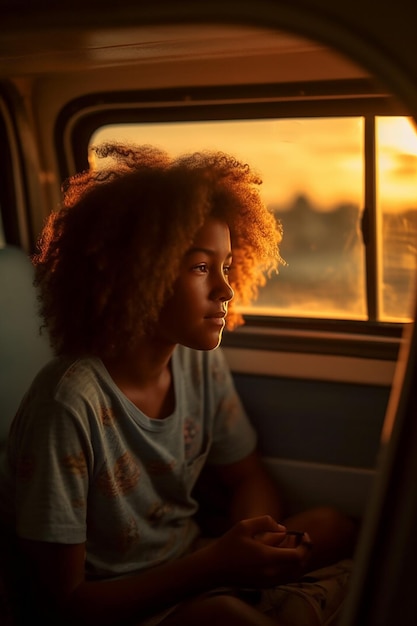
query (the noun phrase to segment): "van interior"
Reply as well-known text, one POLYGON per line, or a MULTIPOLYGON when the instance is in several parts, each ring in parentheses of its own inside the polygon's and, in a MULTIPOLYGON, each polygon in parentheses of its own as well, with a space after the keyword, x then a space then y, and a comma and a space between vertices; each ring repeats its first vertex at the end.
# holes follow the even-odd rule
MULTIPOLYGON (((277 480, 291 511, 328 502, 365 522, 359 557, 364 565, 353 586, 351 606, 344 617, 343 626, 375 625, 394 626, 411 626, 417 614, 411 584, 416 578, 410 562, 403 566, 409 582, 386 595, 373 581, 384 569, 384 585, 409 551, 410 521, 416 519, 416 496, 411 497, 417 438, 410 414, 417 415, 412 391, 415 379, 414 301, 417 236, 417 137, 411 104, 355 56, 295 29, 279 27, 272 8, 270 24, 245 8, 247 19, 235 20, 214 15, 218 2, 199 19, 197 8, 184 19, 187 2, 171 20, 173 11, 136 10, 122 1, 119 14, 104 3, 102 12, 87 12, 82 20, 71 8, 34 10, 19 14, 18 8, 6 8, 0 31, 0 144, 3 154, 0 182, 0 455, 4 455, 8 430, 21 398, 35 374, 52 354, 38 314, 30 258, 47 215, 59 208, 62 184, 67 177, 92 166, 91 148, 95 142, 115 139, 144 143, 155 142, 169 150, 205 149, 211 140, 265 166, 265 191, 284 226, 283 255, 289 262, 262 292, 259 305, 244 311, 245 326, 224 336, 223 346, 241 398, 257 430, 263 458, 277 480), (376 541, 391 541, 381 530, 380 514, 391 516, 390 502, 404 515, 393 527, 398 534, 385 561, 378 560, 376 541), (342 168, 351 177, 341 181, 338 197, 329 193, 342 168), (394 610, 395 593, 404 601, 394 610)), ((4 606, 4 623, 12 626, 11 618, 4 606)))

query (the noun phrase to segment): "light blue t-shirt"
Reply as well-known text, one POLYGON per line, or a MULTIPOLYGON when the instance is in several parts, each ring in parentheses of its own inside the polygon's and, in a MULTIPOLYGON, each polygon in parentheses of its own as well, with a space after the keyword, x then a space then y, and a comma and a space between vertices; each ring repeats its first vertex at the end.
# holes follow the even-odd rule
POLYGON ((53 360, 40 372, 23 400, 10 432, 7 461, 7 481, 2 484, 8 495, 3 502, 16 502, 9 512, 14 519, 18 535, 29 539, 63 543, 86 543, 86 569, 90 577, 110 577, 150 567, 177 558, 187 551, 199 531, 193 519, 198 506, 190 494, 205 463, 228 464, 242 459, 255 448, 256 438, 236 392, 221 350, 201 352, 178 346, 173 354, 172 365, 176 404, 173 414, 162 420, 147 418, 116 386, 100 359, 94 358, 71 360, 60 358, 53 360))

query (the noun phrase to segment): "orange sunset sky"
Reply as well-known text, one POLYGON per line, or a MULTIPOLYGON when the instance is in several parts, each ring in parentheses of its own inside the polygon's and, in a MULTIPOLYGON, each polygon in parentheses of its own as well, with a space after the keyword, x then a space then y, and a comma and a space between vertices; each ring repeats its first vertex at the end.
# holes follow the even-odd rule
MULTIPOLYGON (((247 162, 259 172, 263 180, 262 194, 266 202, 284 208, 300 193, 305 193, 318 209, 328 210, 341 202, 363 205, 363 166, 361 157, 363 144, 363 119, 357 118, 262 120, 122 125, 100 129, 92 138, 92 144, 112 140, 155 145, 164 148, 172 155, 204 149, 224 150, 247 162)), ((412 122, 406 117, 377 118, 379 156, 378 161, 378 192, 383 201, 383 208, 387 211, 399 211, 417 207, 417 134, 412 122)))

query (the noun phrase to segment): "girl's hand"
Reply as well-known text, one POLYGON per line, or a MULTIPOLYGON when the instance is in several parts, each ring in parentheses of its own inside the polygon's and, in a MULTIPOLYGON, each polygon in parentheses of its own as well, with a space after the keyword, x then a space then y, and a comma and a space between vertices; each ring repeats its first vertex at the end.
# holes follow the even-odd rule
POLYGON ((249 587, 270 587, 297 579, 301 574, 308 559, 311 545, 308 535, 304 534, 300 541, 295 535, 287 535, 285 527, 279 524, 268 515, 239 522, 220 538, 206 547, 207 565, 213 577, 213 584, 217 586, 221 585, 249 587))

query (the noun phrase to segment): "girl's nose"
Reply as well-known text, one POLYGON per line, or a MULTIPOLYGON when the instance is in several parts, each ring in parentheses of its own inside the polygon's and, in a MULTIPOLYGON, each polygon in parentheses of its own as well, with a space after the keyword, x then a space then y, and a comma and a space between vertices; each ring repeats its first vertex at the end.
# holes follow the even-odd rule
POLYGON ((231 300, 234 296, 233 290, 227 280, 222 276, 219 284, 216 289, 216 295, 222 302, 226 302, 231 300))

